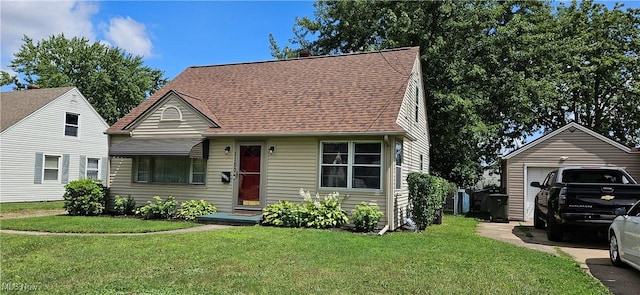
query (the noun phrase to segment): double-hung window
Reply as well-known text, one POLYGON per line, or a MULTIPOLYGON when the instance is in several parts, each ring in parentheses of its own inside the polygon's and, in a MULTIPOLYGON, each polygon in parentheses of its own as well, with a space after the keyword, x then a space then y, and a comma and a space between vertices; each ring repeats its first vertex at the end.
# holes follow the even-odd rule
POLYGON ((43 181, 48 182, 60 182, 60 156, 44 155, 43 176, 43 181))
POLYGON ((320 176, 321 187, 326 188, 369 189, 381 189, 382 173, 382 144, 378 141, 374 142, 356 141, 345 141, 341 142, 321 142, 321 166, 320 176))
POLYGON ((100 168, 100 159, 98 158, 87 158, 86 168, 85 173, 85 178, 92 179, 100 179, 100 174, 99 176, 100 168))
POLYGON ((402 172, 403 150, 403 142, 401 141, 396 141, 395 144, 395 189, 398 190, 402 188, 402 172))
POLYGON ((66 113, 65 118, 65 127, 64 132, 65 136, 76 137, 78 137, 79 121, 79 114, 70 113, 66 113))
POLYGON ((202 159, 193 159, 186 157, 140 157, 135 159, 133 165, 134 169, 133 178, 133 182, 146 183, 199 184, 205 184, 205 179, 206 161, 202 159))

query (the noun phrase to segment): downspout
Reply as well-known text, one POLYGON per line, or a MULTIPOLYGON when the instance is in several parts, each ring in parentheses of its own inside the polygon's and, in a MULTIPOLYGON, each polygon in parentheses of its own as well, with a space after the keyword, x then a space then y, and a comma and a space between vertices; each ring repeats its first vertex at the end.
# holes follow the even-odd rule
POLYGON ((386 194, 386 200, 387 222, 385 226, 379 231, 378 235, 382 235, 386 233, 390 228, 393 223, 393 200, 394 196, 393 191, 392 175, 391 172, 392 156, 388 134, 383 137, 387 148, 387 157, 385 158, 386 176, 386 188, 385 186, 386 194))

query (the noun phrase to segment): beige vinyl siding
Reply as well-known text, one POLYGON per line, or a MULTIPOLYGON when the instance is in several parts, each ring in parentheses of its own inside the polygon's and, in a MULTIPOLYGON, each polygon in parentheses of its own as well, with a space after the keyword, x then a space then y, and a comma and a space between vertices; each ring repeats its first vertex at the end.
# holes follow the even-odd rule
POLYGON ((306 191, 315 191, 317 186, 318 172, 317 164, 319 147, 318 140, 314 138, 277 138, 268 140, 266 147, 267 151, 265 154, 267 158, 266 173, 266 200, 267 204, 276 203, 281 200, 287 200, 293 202, 299 202, 302 200, 299 194, 300 187, 306 191), (275 146, 275 153, 269 154, 268 150, 269 146, 275 146))
MULTIPOLYGON (((429 173, 429 135, 426 111, 426 103, 421 69, 420 66, 420 60, 416 57, 412 71, 411 79, 408 82, 403 101, 397 121, 398 124, 403 127, 414 140, 407 138, 397 138, 403 141, 402 185, 400 190, 393 190, 396 200, 392 201, 398 205, 394 209, 394 228, 398 227, 403 224, 405 219, 408 215, 408 197, 409 193, 406 179, 409 173, 414 172, 418 172, 429 173), (416 86, 419 90, 418 109, 418 121, 415 120, 416 96, 416 86), (423 158, 422 163, 422 171, 420 168, 420 154, 423 158)), ((395 189, 395 157, 390 163, 393 166, 391 178, 393 179, 392 183, 395 189)), ((395 142, 390 142, 391 149, 395 149, 395 142)), ((390 155, 394 156, 393 150, 390 155)))
POLYGON ((225 146, 232 145, 232 141, 222 141, 210 140, 209 158, 207 161, 206 181, 205 185, 180 184, 179 185, 165 184, 156 184, 132 183, 132 158, 111 157, 111 182, 110 195, 130 196, 134 198, 138 205, 143 205, 148 201, 152 200, 154 196, 160 196, 163 200, 170 196, 174 196, 178 202, 182 202, 190 200, 205 200, 212 203, 217 207, 219 212, 231 212, 232 208, 231 204, 232 198, 232 185, 229 183, 222 183, 221 178, 221 171, 233 171, 233 153, 225 154, 224 149, 225 146))
POLYGON ((0 133, 0 202, 17 202, 62 200, 64 192, 64 183, 48 183, 34 184, 35 164, 36 153, 47 155, 61 156, 65 154, 69 155, 68 181, 79 179, 80 157, 99 158, 103 166, 102 159, 108 155, 107 137, 104 133, 108 126, 77 89, 73 88, 15 124, 0 133), (66 112, 78 114, 79 125, 77 137, 64 136, 65 118, 66 112))
POLYGON ((185 102, 181 99, 172 94, 154 109, 131 129, 134 136, 161 136, 165 135, 178 136, 190 136, 199 135, 205 130, 210 127, 205 118, 185 102), (182 116, 182 120, 161 120, 164 109, 174 107, 181 111, 182 116))
POLYGON ((628 171, 634 178, 638 178, 640 171, 640 160, 633 161, 633 155, 619 149, 578 129, 573 132, 566 130, 536 145, 508 160, 507 165, 507 172, 504 176, 507 183, 507 193, 509 197, 509 213, 510 219, 520 220, 524 219, 524 173, 525 165, 543 167, 556 167, 570 165, 581 165, 585 164, 618 166, 628 171), (567 161, 560 161, 560 156, 568 156, 567 161))

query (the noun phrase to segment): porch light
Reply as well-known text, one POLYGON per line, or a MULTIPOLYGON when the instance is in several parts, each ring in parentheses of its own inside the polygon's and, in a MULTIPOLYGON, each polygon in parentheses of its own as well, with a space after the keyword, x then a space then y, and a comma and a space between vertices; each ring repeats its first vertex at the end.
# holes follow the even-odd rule
POLYGON ((272 154, 275 150, 275 146, 270 146, 269 149, 269 153, 272 154))
POLYGON ((227 154, 230 152, 231 148, 230 146, 226 146, 224 149, 226 155, 227 154))

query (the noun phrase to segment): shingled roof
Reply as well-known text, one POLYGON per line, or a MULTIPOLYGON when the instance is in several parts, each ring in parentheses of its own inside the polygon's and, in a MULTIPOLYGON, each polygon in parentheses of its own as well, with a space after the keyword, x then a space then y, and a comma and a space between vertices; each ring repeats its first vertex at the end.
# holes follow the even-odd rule
POLYGON ((47 104, 75 87, 60 87, 56 88, 33 89, 18 91, 4 92, 0 93, 0 132, 3 131, 47 104))
POLYGON ((302 58, 286 60, 222 65, 189 67, 174 79, 108 129, 108 133, 117 133, 129 130, 141 116, 166 94, 172 90, 217 124, 220 128, 209 128, 204 135, 245 135, 331 133, 357 133, 400 132, 404 130, 395 122, 419 51, 419 47, 412 47, 372 52, 302 58))

